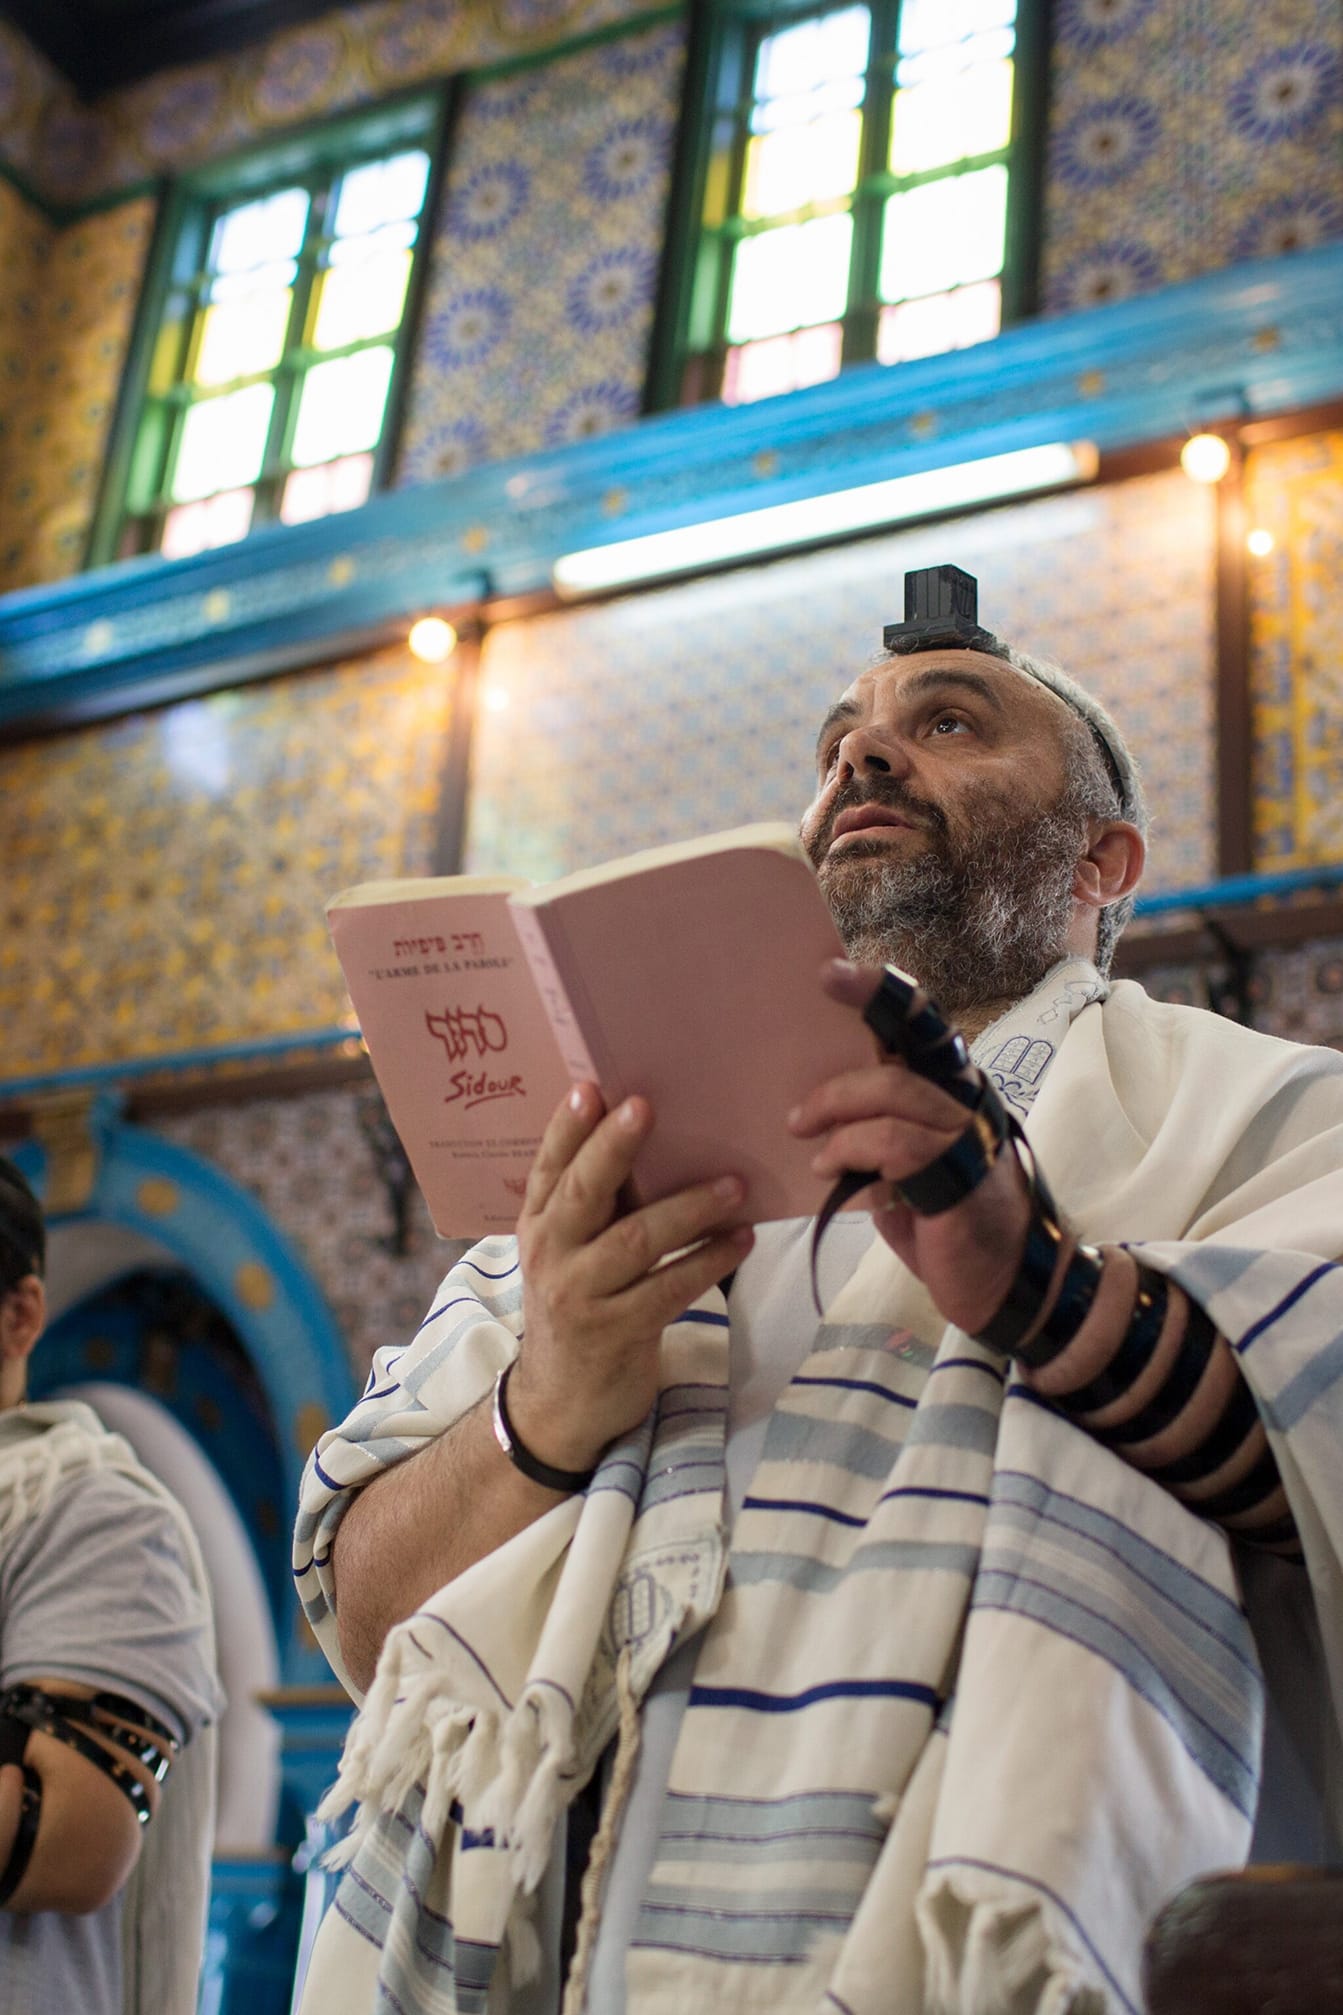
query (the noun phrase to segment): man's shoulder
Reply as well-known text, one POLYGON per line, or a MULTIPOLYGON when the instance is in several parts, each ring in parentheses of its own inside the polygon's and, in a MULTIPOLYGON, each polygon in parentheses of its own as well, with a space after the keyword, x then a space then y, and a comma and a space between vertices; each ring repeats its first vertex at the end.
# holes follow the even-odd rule
POLYGON ((1214 1071, 1226 1068, 1252 1071, 1258 1076, 1299 1079, 1303 1075, 1343 1083, 1343 1052, 1323 1046, 1298 1042, 1259 1030, 1206 1009, 1153 997, 1135 980, 1116 981, 1102 1010, 1106 1021, 1114 1031, 1168 1053, 1178 1072, 1202 1066, 1214 1071))

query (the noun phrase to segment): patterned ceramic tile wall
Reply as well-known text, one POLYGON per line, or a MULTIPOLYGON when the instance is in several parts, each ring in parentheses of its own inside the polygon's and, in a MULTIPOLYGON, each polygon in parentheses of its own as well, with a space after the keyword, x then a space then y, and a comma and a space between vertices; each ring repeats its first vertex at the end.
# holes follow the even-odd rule
MULTIPOLYGON (((144 196, 61 227, 48 224, 33 211, 28 240, 39 250, 32 280, 0 308, 0 329, 8 322, 11 336, 0 333, 0 457, 0 592, 64 577, 80 569, 101 480, 105 450, 156 211, 154 200, 144 196)), ((0 183, 0 200, 12 193, 0 183)))
POLYGON ((377 100, 404 87, 546 48, 576 35, 650 11, 640 0, 478 0, 459 6, 448 0, 366 0, 366 4, 345 6, 230 55, 165 71, 89 105, 79 100, 20 37, 0 23, 0 127, 7 104, 17 107, 13 132, 0 140, 7 157, 53 202, 73 204, 232 152, 285 127, 377 100))
POLYGON ((36 385, 43 300, 40 282, 56 231, 43 213, 24 199, 9 183, 0 178, 0 365, 0 593, 17 583, 27 546, 28 519, 14 487, 22 481, 26 452, 20 441, 36 408, 36 385))
POLYGON ((1084 308, 1238 263, 1313 245, 1343 235, 1343 189, 1338 166, 1343 145, 1343 10, 1329 0, 1094 0, 1060 0, 1055 8, 1042 266, 1045 309, 1084 308))
POLYGON ((348 1018, 348 1005, 324 924, 323 902, 343 886, 373 876, 427 871, 450 688, 442 673, 390 652, 377 659, 193 701, 0 753, 0 855, 6 872, 0 904, 0 1010, 7 1078, 331 1026, 348 1018))
POLYGON ((413 1334, 430 1305, 433 1291, 462 1247, 437 1240, 417 1187, 410 1185, 404 1250, 398 1250, 394 1206, 369 1139, 368 1122, 383 1112, 377 1091, 367 1090, 313 1093, 294 1098, 251 1099, 235 1106, 212 1106, 154 1121, 154 1130, 215 1164, 254 1193, 279 1228, 298 1245, 344 1331, 353 1370, 362 1383, 374 1351, 383 1343, 413 1334))
POLYGON ((1254 1024, 1265 1031, 1290 1040, 1343 1049, 1343 938, 1317 940, 1295 948, 1264 954, 1256 962, 1250 990, 1254 1024))
POLYGON ((446 202, 432 257, 405 417, 398 481, 418 483, 627 423, 638 411, 645 373, 683 61, 683 33, 678 23, 635 34, 484 86, 470 96, 458 129, 446 202))
POLYGON ((1343 859, 1343 610, 1338 589, 1343 567, 1343 433, 1335 432, 1266 446, 1247 457, 1247 508, 1250 522, 1273 533, 1276 545, 1267 558, 1251 562, 1251 639, 1254 722, 1253 823, 1256 867, 1266 871, 1343 859))
POLYGON ((952 559, 979 576, 985 622, 1023 647, 1057 656, 1115 711, 1143 765, 1155 820, 1149 887, 1188 885, 1212 877, 1215 853, 1211 739, 1213 639, 1213 507, 1207 493, 1176 473, 987 513, 978 517, 581 609, 502 625, 487 637, 482 667, 486 701, 477 726, 468 864, 477 871, 512 870, 540 880, 645 846, 760 818, 795 817, 811 792, 809 756, 820 714, 879 645, 881 625, 902 609, 904 569, 952 559))

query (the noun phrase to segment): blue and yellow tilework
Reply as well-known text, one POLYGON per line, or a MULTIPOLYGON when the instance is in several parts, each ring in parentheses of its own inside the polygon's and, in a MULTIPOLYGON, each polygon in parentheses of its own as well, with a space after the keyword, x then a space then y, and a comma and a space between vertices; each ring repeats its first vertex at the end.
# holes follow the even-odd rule
POLYGON ((1247 522, 1272 533, 1275 547, 1267 557, 1250 560, 1251 658, 1254 744, 1253 795, 1254 866, 1265 872, 1343 860, 1343 604, 1338 586, 1343 575, 1343 433, 1336 431, 1270 445, 1250 452, 1246 464, 1247 522))
POLYGON ((324 926, 324 901, 350 882, 428 869, 451 684, 442 673, 391 651, 371 660, 211 696, 0 752, 0 855, 6 866, 0 905, 0 1023, 6 1030, 6 1078, 327 1028, 349 1018, 348 1004, 324 926))
POLYGON ((1343 145, 1343 14, 1332 0, 1183 0, 1060 0, 1054 10, 1041 288, 1047 312, 1090 307, 1246 261, 1309 247, 1343 235, 1343 193, 1337 167, 1343 145))
POLYGON ((626 36, 482 86, 469 94, 459 127, 442 218, 434 243, 406 407, 397 482, 416 483, 459 474, 479 462, 499 460, 628 425, 639 409, 646 368, 683 64, 683 32, 677 23, 626 36))
POLYGON ((1215 508, 1207 492, 1176 471, 823 552, 570 611, 500 625, 486 637, 474 758, 467 866, 477 872, 518 872, 539 881, 645 847, 760 819, 796 817, 812 791, 810 755, 821 713, 878 649, 882 624, 900 611, 905 569, 953 559, 980 578, 980 608, 989 626, 1023 648, 1058 658, 1115 712, 1144 770, 1154 817, 1149 889, 1198 884, 1215 874, 1213 720, 1215 508))

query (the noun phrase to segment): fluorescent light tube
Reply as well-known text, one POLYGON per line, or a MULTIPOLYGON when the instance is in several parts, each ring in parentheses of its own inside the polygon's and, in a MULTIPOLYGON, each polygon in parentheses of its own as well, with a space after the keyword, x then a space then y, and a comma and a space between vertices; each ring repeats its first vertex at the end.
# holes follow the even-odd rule
POLYGON ((1047 444, 763 508, 567 554, 554 563, 551 576, 560 595, 575 595, 686 572, 753 555, 1094 477, 1099 457, 1093 443, 1047 444))

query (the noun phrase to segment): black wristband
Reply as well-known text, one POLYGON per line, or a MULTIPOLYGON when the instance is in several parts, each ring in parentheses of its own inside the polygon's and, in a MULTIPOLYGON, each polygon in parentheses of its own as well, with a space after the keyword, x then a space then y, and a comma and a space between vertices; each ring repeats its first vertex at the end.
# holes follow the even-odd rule
POLYGON ((1189 1454, 1147 1472, 1166 1485, 1194 1483, 1214 1474, 1243 1446, 1259 1420, 1258 1408, 1248 1385, 1237 1370, 1236 1384, 1220 1416, 1201 1445, 1189 1454))
POLYGON ((566 1471, 545 1463, 533 1455, 520 1440, 508 1415, 505 1395, 508 1378, 513 1367, 511 1362, 497 1375, 493 1395, 493 1432, 499 1447, 518 1470, 532 1481, 553 1491, 575 1495, 587 1489, 596 1472, 594 1468, 583 1471, 566 1471))
MULTIPOLYGON (((1187 1509, 1199 1517, 1216 1521, 1250 1510, 1270 1497, 1281 1483, 1281 1477, 1272 1447, 1266 1449, 1242 1480, 1209 1497, 1198 1499, 1181 1499, 1187 1509)), ((1146 1471, 1157 1482, 1166 1482, 1164 1471, 1146 1471)))
POLYGON ((0 1876, 0 1907, 4 1907, 18 1888, 27 1869, 36 1842, 42 1802, 42 1779, 33 1766, 24 1763, 22 1767, 23 1783, 18 1823, 9 1858, 0 1876))
POLYGON ((940 1156, 907 1178, 892 1182, 891 1187, 908 1207, 925 1217, 940 1215, 961 1202, 975 1190, 992 1169, 1010 1132, 1007 1111, 990 1081, 985 1077, 978 1090, 971 1122, 940 1156))
MULTIPOLYGON (((1199 1305, 1186 1296, 1187 1308, 1185 1327, 1177 1354, 1163 1385, 1137 1414, 1113 1426, 1095 1430, 1098 1438, 1121 1450, 1150 1439, 1167 1428, 1186 1407, 1204 1376, 1218 1331, 1199 1305)), ((1140 1267, 1140 1275, 1146 1278, 1149 1270, 1140 1267)))
POLYGON ((1168 1295, 1165 1277, 1140 1267, 1137 1293, 1127 1327, 1109 1363, 1090 1381, 1081 1387, 1055 1395, 1056 1403, 1071 1414, 1085 1415, 1101 1411, 1129 1392, 1150 1363, 1163 1329, 1167 1313, 1168 1295))
POLYGON ((1018 1270, 999 1308, 976 1334, 976 1340, 1003 1357, 1016 1355, 1025 1339, 1035 1327, 1050 1290, 1064 1242, 1064 1234, 1053 1199, 1017 1122, 1010 1122, 1012 1143, 1027 1175, 1031 1194, 1032 1212, 1018 1270))

